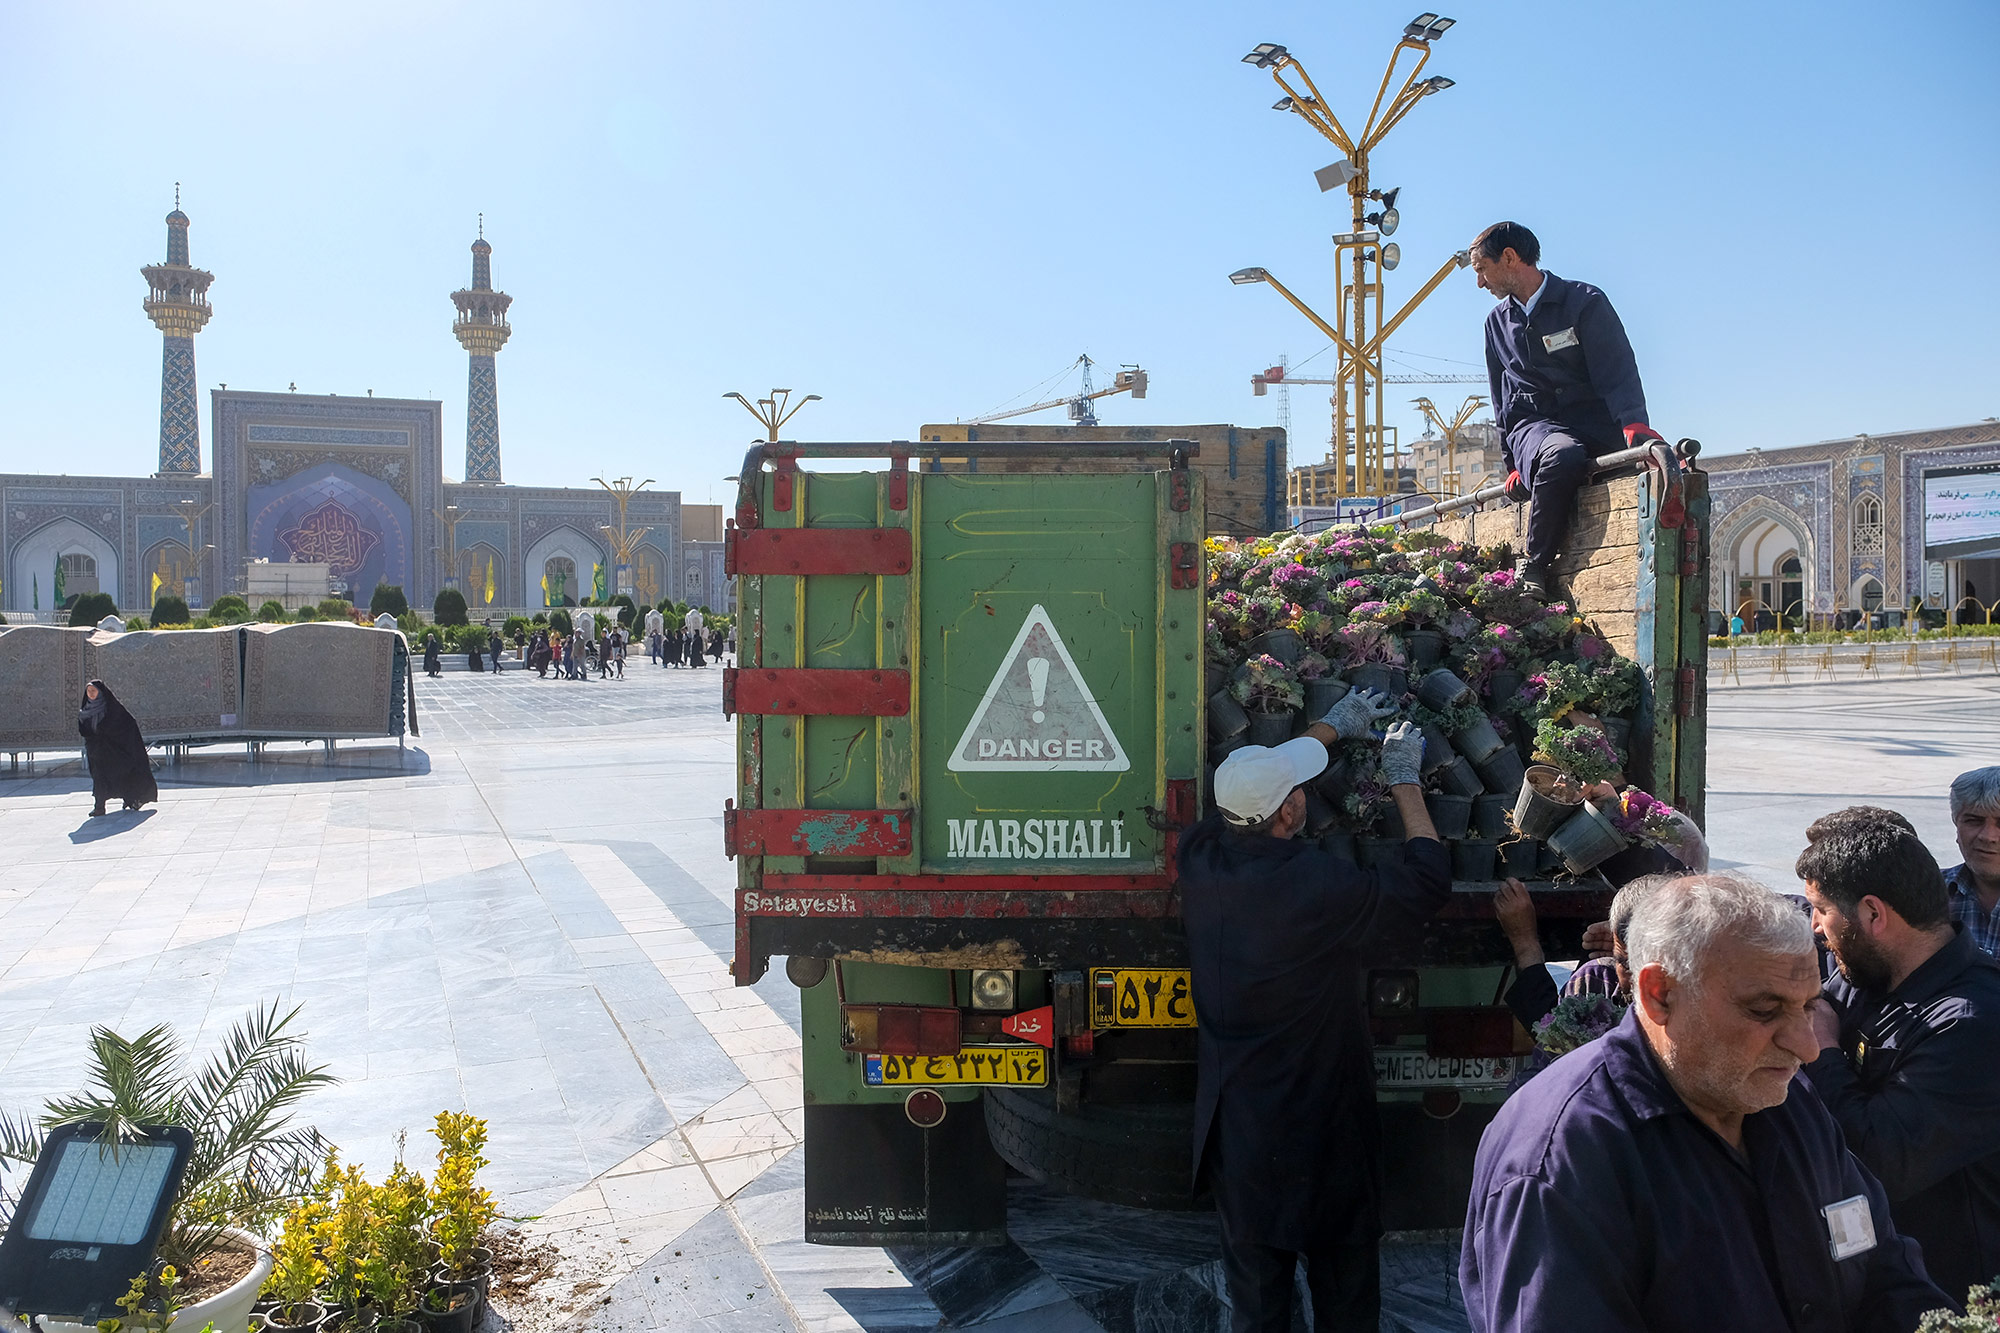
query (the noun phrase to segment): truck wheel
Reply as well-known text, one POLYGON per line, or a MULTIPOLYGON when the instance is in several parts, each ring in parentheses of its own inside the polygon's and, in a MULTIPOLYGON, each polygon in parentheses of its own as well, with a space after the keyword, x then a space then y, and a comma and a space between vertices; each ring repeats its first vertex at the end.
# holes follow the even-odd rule
POLYGON ((1193 1108, 1191 1104, 1109 1106, 1086 1103, 1070 1114, 1056 1112, 1054 1088, 1027 1090, 988 1087, 983 1098, 991 1145, 1006 1162, 1032 1179, 1076 1195, 1107 1203, 1148 1209, 1190 1211, 1210 1207, 1208 1199, 1193 1199, 1191 1151, 1193 1108))

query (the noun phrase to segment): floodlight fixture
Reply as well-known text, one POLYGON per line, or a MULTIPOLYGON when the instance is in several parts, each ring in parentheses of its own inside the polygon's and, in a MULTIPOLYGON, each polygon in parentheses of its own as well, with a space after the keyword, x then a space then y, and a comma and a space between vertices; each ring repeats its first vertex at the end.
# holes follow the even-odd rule
POLYGON ((1385 209, 1395 209, 1400 192, 1400 187, 1394 187, 1385 191, 1371 191, 1369 197, 1378 200, 1383 203, 1385 209))
POLYGON ((1272 109, 1280 111, 1290 111, 1295 110, 1295 101, 1291 96, 1287 96, 1280 99, 1273 104, 1272 109))
POLYGON ((1404 32, 1405 37, 1415 40, 1424 40, 1430 25, 1440 17, 1435 13, 1427 12, 1422 14, 1406 25, 1404 32))
POLYGON ((1393 235, 1399 224, 1399 212, 1392 207, 1380 211, 1367 214, 1364 220, 1370 224, 1378 226, 1383 236, 1393 235))
POLYGON ((1260 69, 1269 68, 1282 62, 1288 55, 1287 48, 1281 45, 1263 42, 1242 58, 1243 62, 1252 64, 1260 69))
POLYGON ((1455 24, 1455 20, 1448 17, 1442 17, 1433 21, 1428 27, 1428 36, 1432 41, 1441 36, 1455 24))
POLYGON ((1340 188, 1360 175, 1360 170, 1350 159, 1344 158, 1314 172, 1314 177, 1322 192, 1328 192, 1340 188))
POLYGON ((1386 271, 1392 271, 1400 264, 1400 246, 1392 242, 1383 244, 1380 248, 1379 259, 1382 268, 1386 271))
POLYGON ((1427 95, 1443 91, 1455 85, 1455 80, 1442 76, 1433 76, 1417 86, 1422 90, 1422 95, 1427 95))
POLYGON ((1268 272, 1260 267, 1248 267, 1231 273, 1228 278, 1234 285, 1245 285, 1266 282, 1269 277, 1268 272))
POLYGON ((1379 232, 1371 231, 1358 231, 1347 233, 1335 234, 1330 238, 1338 245, 1346 246, 1375 244, 1380 238, 1379 232))

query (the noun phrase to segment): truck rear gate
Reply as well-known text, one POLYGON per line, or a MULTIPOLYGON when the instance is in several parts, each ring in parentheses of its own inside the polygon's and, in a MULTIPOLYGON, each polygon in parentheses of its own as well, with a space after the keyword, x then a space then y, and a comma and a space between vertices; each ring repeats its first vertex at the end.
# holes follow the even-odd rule
MULTIPOLYGON (((1005 1239, 1004 1159, 1032 1176, 1095 1197, 1155 1207, 1187 1206, 1194 1032, 1184 993, 1185 950, 1171 874, 1175 834, 1199 816, 1206 746, 1204 495, 1186 440, 977 446, 1004 468, 922 472, 925 458, 966 455, 966 444, 766 444, 746 458, 727 556, 738 585, 740 666, 724 675, 724 709, 738 716, 739 786, 724 831, 738 870, 735 977, 749 985, 780 955, 803 993, 807 1240, 828 1244, 995 1243, 1005 1239), (1157 470, 1039 473, 1024 466, 1050 456, 1157 470), (889 460, 881 472, 806 472, 809 459, 889 460)), ((1455 1225, 1480 1130, 1497 1108, 1520 1036, 1497 1002, 1509 956, 1484 884, 1465 884, 1416 945, 1373 961, 1385 1145, 1385 1221, 1397 1228, 1455 1225), (1404 982, 1421 1007, 1397 1008, 1404 982)), ((1605 628, 1664 693, 1699 711, 1702 541, 1662 527, 1646 480, 1586 488, 1577 544, 1584 569, 1627 570, 1626 589, 1579 610, 1621 618, 1605 628)), ((1699 721, 1662 708, 1657 728, 1641 713, 1634 777, 1683 808, 1699 809, 1699 721)), ((1549 956, 1575 956, 1584 924, 1604 916, 1608 889, 1535 885, 1549 956)), ((1490 529, 1495 515, 1445 525, 1490 529)))

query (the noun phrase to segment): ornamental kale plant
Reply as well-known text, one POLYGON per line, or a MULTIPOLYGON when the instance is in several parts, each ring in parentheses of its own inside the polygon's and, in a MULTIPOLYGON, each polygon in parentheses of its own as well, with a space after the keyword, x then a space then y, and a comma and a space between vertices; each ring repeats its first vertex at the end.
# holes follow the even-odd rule
POLYGON ((1608 780, 1619 774, 1622 768, 1621 758, 1603 731, 1595 726, 1584 724, 1566 726, 1554 720, 1545 720, 1537 727, 1535 749, 1538 758, 1570 774, 1579 782, 1587 785, 1608 780))
POLYGON ((1322 679, 1333 673, 1333 666, 1327 657, 1319 652, 1310 650, 1302 655, 1295 668, 1296 673, 1301 681, 1313 681, 1322 679))
POLYGON ((1601 1037, 1615 1028, 1622 1019, 1626 1006, 1611 997, 1596 994, 1565 996, 1558 1001, 1556 1008, 1535 1024, 1534 1033, 1537 1046, 1552 1056, 1558 1057, 1601 1037))
POLYGON ((1264 713, 1279 713, 1303 707, 1304 695, 1297 672, 1270 654, 1260 654, 1247 662, 1247 670, 1230 683, 1230 695, 1247 710, 1264 713))

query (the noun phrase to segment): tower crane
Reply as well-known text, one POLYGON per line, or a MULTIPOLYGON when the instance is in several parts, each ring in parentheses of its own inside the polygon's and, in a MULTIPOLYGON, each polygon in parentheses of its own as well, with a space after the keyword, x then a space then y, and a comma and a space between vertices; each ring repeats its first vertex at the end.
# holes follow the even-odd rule
MULTIPOLYGON (((1336 386, 1346 381, 1336 378, 1313 378, 1290 375, 1285 365, 1277 365, 1251 377, 1253 396, 1265 396, 1272 384, 1288 385, 1298 384, 1336 386)), ((1420 372, 1411 374, 1387 375, 1382 377, 1383 383, 1489 383, 1485 374, 1443 374, 1420 372)))
POLYGON ((1093 360, 1082 354, 1070 368, 1083 367, 1079 393, 963 420, 962 424, 973 425, 992 423, 1061 406, 1067 407, 1071 425, 1096 426, 1098 422, 1094 408, 1094 400, 1122 393, 1130 393, 1134 399, 1143 399, 1147 394, 1148 373, 1136 366, 1127 366, 1118 370, 1112 387, 1093 389, 1090 374, 1093 360))

